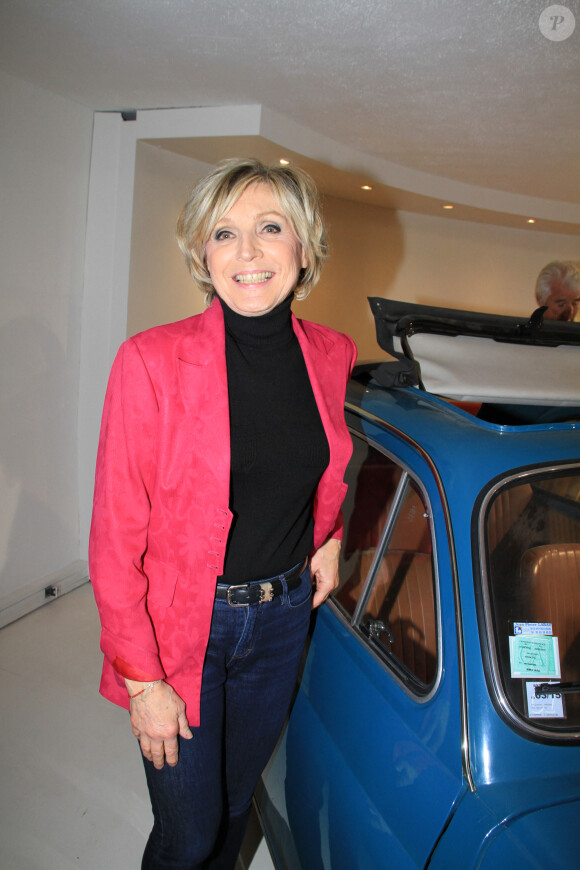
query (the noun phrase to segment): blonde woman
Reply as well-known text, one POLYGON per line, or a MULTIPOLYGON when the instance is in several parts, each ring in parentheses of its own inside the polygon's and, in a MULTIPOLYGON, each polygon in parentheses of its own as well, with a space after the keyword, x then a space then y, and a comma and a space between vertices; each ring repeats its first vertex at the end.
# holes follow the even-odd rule
POLYGON ((90 549, 90 570, 102 624, 101 647, 105 655, 101 691, 110 700, 130 710, 132 731, 140 742, 155 821, 143 858, 142 870, 233 869, 245 831, 253 790, 278 738, 287 715, 313 607, 321 605, 337 585, 345 470, 352 449, 343 414, 344 391, 357 353, 351 339, 328 328, 297 319, 291 311, 291 300, 304 298, 317 282, 327 249, 313 180, 300 170, 243 159, 224 161, 196 186, 179 219, 178 239, 195 282, 206 295, 209 307, 201 315, 144 332, 123 343, 113 366, 105 403, 98 455, 90 549))

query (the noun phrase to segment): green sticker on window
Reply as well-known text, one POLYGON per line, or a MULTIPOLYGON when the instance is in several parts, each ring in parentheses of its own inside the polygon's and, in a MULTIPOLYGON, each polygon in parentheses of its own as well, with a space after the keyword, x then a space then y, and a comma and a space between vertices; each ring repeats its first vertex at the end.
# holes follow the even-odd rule
POLYGON ((509 636, 511 676, 515 678, 529 678, 533 677, 542 679, 559 678, 561 674, 559 657, 558 638, 551 636, 525 635, 509 636))

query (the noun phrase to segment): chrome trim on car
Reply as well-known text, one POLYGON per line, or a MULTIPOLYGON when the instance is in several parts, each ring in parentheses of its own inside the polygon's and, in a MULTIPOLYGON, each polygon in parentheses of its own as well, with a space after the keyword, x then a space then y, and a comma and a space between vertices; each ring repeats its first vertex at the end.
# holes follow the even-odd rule
POLYGON ((501 669, 497 654, 494 625, 489 592, 489 569, 487 549, 485 545, 485 523, 488 507, 491 501, 499 491, 504 489, 514 481, 525 482, 531 478, 569 470, 577 472, 580 468, 580 464, 574 460, 546 465, 536 465, 532 468, 518 470, 512 473, 508 472, 487 491, 479 503, 479 514, 477 522, 477 541, 479 549, 479 561, 481 568, 479 580, 482 595, 486 650, 489 660, 487 671, 497 703, 507 721, 526 736, 537 741, 539 737, 552 742, 562 743, 576 741, 580 738, 580 730, 555 732, 541 727, 521 716, 514 710, 507 697, 500 677, 501 669))
POLYGON ((406 490, 409 473, 404 470, 399 481, 387 519, 364 585, 353 614, 351 621, 353 625, 358 625, 361 615, 365 609, 374 580, 374 574, 377 566, 382 560, 385 543, 389 537, 396 520, 399 508, 406 490))
POLYGON ((461 734, 462 772, 470 790, 474 792, 476 788, 471 768, 467 708, 466 676, 461 613, 461 600, 456 557, 449 506, 442 480, 437 467, 430 456, 420 444, 400 429, 356 405, 346 401, 345 410, 392 434, 416 450, 429 467, 434 478, 442 505, 450 557, 450 563, 455 602, 455 614, 459 679, 461 734))
MULTIPOLYGON (((384 650, 379 651, 374 645, 366 632, 361 629, 360 617, 370 594, 376 577, 375 572, 382 559, 393 528, 397 521, 399 509, 406 495, 410 482, 414 483, 420 490, 425 503, 429 508, 428 518, 432 519, 431 502, 422 482, 411 471, 401 459, 382 445, 347 424, 351 435, 368 443, 376 450, 391 459, 401 470, 402 477, 396 489, 391 506, 376 549, 376 553, 368 569, 359 600, 362 604, 356 606, 353 614, 348 613, 332 596, 328 602, 338 617, 379 664, 384 668, 388 668, 390 677, 415 701, 420 704, 427 702, 436 693, 442 674, 442 631, 439 586, 438 579, 434 586, 437 621, 437 672, 432 684, 426 687, 411 673, 406 671, 397 658, 390 659, 384 650)), ((438 578, 438 565, 436 547, 432 551, 434 576, 438 578)), ((431 536, 435 535, 430 522, 431 536)))

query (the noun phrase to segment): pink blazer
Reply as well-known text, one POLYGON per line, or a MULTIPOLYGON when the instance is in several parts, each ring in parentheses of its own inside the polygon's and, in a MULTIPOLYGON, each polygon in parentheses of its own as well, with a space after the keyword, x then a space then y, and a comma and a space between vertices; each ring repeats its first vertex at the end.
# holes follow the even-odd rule
MULTIPOLYGON (((112 368, 105 401, 97 460, 93 513, 89 549, 89 569, 102 624, 101 647, 105 657, 100 693, 120 706, 129 707, 124 681, 113 665, 118 659, 152 679, 165 678, 185 701, 190 725, 199 725, 199 699, 203 661, 208 638, 217 576, 222 573, 231 516, 229 509, 230 456, 229 419, 223 312, 217 300, 203 314, 143 332, 122 344, 112 368)), ((343 413, 346 384, 356 357, 356 347, 349 337, 293 316, 293 327, 301 347, 330 449, 330 462, 319 483, 315 499, 314 545, 319 548, 328 538, 342 536, 341 506, 347 489, 343 479, 352 448, 343 413)))

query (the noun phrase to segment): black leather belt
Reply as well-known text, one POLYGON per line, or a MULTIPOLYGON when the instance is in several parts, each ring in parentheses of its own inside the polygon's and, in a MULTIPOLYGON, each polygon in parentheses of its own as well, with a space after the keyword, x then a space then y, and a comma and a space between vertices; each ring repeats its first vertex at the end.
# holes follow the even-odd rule
POLYGON ((260 603, 269 602, 282 593, 284 588, 283 581, 285 580, 288 591, 295 589, 300 583, 300 577, 306 566, 308 560, 299 564, 285 573, 269 580, 257 582, 256 581, 238 585, 232 585, 218 584, 216 588, 216 599, 226 600, 231 607, 242 607, 260 603))

